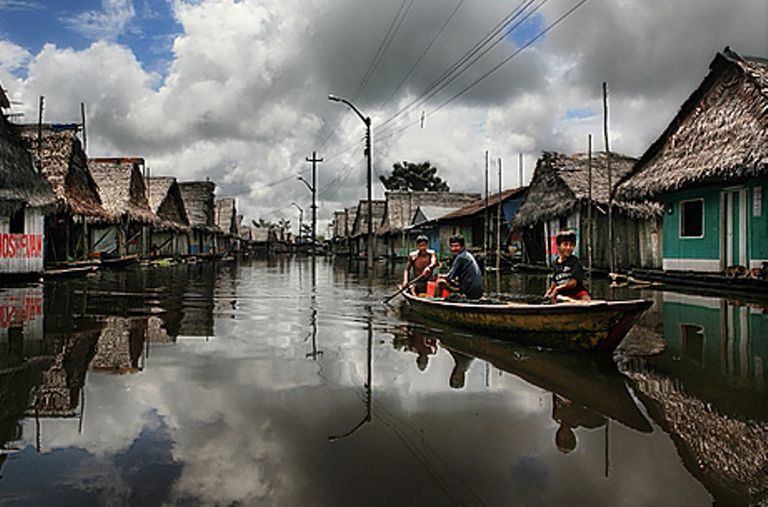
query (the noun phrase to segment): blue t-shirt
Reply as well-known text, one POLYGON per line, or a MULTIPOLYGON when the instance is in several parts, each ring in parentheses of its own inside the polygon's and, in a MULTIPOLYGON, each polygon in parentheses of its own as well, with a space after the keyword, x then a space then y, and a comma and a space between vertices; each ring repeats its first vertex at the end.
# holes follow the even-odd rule
POLYGON ((484 291, 482 274, 478 265, 472 254, 465 249, 455 256, 450 269, 446 276, 447 280, 451 282, 458 281, 460 292, 465 295, 468 299, 480 299, 483 295, 484 291))

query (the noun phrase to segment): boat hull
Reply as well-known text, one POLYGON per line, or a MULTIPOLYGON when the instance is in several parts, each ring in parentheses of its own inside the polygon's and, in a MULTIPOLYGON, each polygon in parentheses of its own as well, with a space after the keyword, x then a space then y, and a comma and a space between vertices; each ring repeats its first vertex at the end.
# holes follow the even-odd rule
POLYGON ((549 305, 539 305, 515 303, 496 304, 449 303, 439 299, 421 298, 406 294, 406 299, 412 311, 434 320, 483 332, 498 338, 514 340, 552 348, 583 351, 612 352, 628 332, 640 314, 651 306, 651 302, 643 300, 578 302, 549 305))

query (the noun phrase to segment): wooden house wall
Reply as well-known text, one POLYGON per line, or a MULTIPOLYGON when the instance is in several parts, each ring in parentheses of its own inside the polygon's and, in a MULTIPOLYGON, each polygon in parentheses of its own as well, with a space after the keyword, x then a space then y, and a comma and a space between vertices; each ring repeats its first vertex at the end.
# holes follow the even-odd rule
POLYGON ((151 236, 151 251, 155 254, 162 256, 172 256, 176 255, 176 246, 175 237, 176 233, 173 231, 152 231, 151 236))
POLYGON ((116 256, 120 256, 124 255, 122 232, 118 224, 95 224, 89 227, 89 249, 91 253, 96 253, 107 254, 116 256))
POLYGON ((175 251, 176 255, 184 256, 189 255, 190 251, 190 234, 186 233, 177 233, 175 240, 175 251))
POLYGON ((24 215, 24 232, 16 234, 9 233, 10 219, 8 215, 0 217, 0 274, 27 273, 38 273, 43 271, 44 251, 44 216, 38 208, 25 208, 24 215))

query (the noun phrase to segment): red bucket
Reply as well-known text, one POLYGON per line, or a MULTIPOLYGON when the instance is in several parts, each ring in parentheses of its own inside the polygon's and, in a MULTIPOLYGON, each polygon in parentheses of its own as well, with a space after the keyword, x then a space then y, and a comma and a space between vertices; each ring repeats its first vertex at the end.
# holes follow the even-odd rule
POLYGON ((434 298, 443 298, 447 297, 449 293, 448 290, 442 287, 438 290, 436 288, 437 284, 435 281, 428 281, 427 284, 427 296, 434 298), (436 290, 438 292, 436 295, 436 290))

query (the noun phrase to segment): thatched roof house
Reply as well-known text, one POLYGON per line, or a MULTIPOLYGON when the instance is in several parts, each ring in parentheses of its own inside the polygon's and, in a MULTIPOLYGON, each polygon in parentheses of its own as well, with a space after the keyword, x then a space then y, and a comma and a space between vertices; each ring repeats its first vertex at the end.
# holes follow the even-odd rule
MULTIPOLYGON (((589 156, 585 153, 566 155, 554 152, 545 152, 538 161, 524 202, 518 211, 516 221, 519 225, 526 226, 547 220, 552 220, 570 213, 580 204, 586 204, 590 196, 589 179, 589 156)), ((600 210, 607 212, 609 201, 609 192, 607 172, 607 164, 608 158, 605 152, 592 153, 592 188, 591 192, 592 204, 600 210)), ((611 152, 612 184, 615 188, 618 182, 632 170, 637 159, 611 152)), ((631 216, 648 217, 661 213, 660 208, 650 205, 614 201, 614 209, 631 216)))
POLYGON ((422 191, 418 192, 408 191, 391 191, 386 193, 385 209, 381 227, 378 231, 379 235, 398 233, 410 226, 416 210, 420 206, 434 206, 459 208, 480 198, 480 194, 476 193, 442 192, 432 192, 422 191))
POLYGON ((214 202, 215 183, 208 181, 198 181, 194 182, 180 182, 179 186, 191 227, 199 228, 211 231, 215 231, 214 202))
MULTIPOLYGON (((351 236, 355 237, 367 234, 368 204, 368 200, 361 200, 358 205, 351 236)), ((371 202, 372 216, 372 233, 376 235, 380 228, 384 214, 386 202, 382 200, 374 200, 371 202)))
POLYGON ((661 135, 646 151, 616 191, 618 197, 636 200, 653 199, 662 194, 722 181, 743 181, 748 178, 768 176, 768 71, 768 60, 762 58, 742 57, 727 47, 710 64, 708 75, 686 101, 661 135))
POLYGON ((222 232, 229 234, 237 235, 238 232, 236 218, 237 218, 236 209, 236 202, 234 198, 226 197, 215 200, 215 224, 222 232))
POLYGON ((55 205, 56 197, 49 182, 35 170, 32 158, 20 136, 4 116, 0 114, 0 214, 9 215, 16 212, 24 206, 49 210, 55 205))
POLYGON ((101 200, 107 212, 116 219, 124 216, 133 221, 141 223, 153 223, 157 218, 150 208, 144 179, 141 171, 144 165, 144 158, 93 158, 88 161, 89 168, 98 186, 101 200))
POLYGON ((99 189, 87 166, 87 159, 78 136, 80 125, 63 125, 47 124, 38 129, 38 125, 28 125, 20 126, 20 132, 33 156, 36 167, 49 181, 56 195, 59 209, 77 216, 107 219, 111 217, 104 208, 99 195, 99 189))
POLYGON ((190 223, 186 211, 177 180, 173 177, 151 177, 148 179, 149 195, 149 204, 152 211, 157 216, 158 220, 155 227, 161 230, 171 230, 188 231, 190 228, 190 223))
POLYGON ((519 187, 505 190, 499 193, 489 195, 487 200, 478 196, 471 202, 463 206, 438 218, 440 222, 449 222, 474 216, 485 212, 486 207, 493 207, 510 199, 523 197, 528 187, 519 187))

